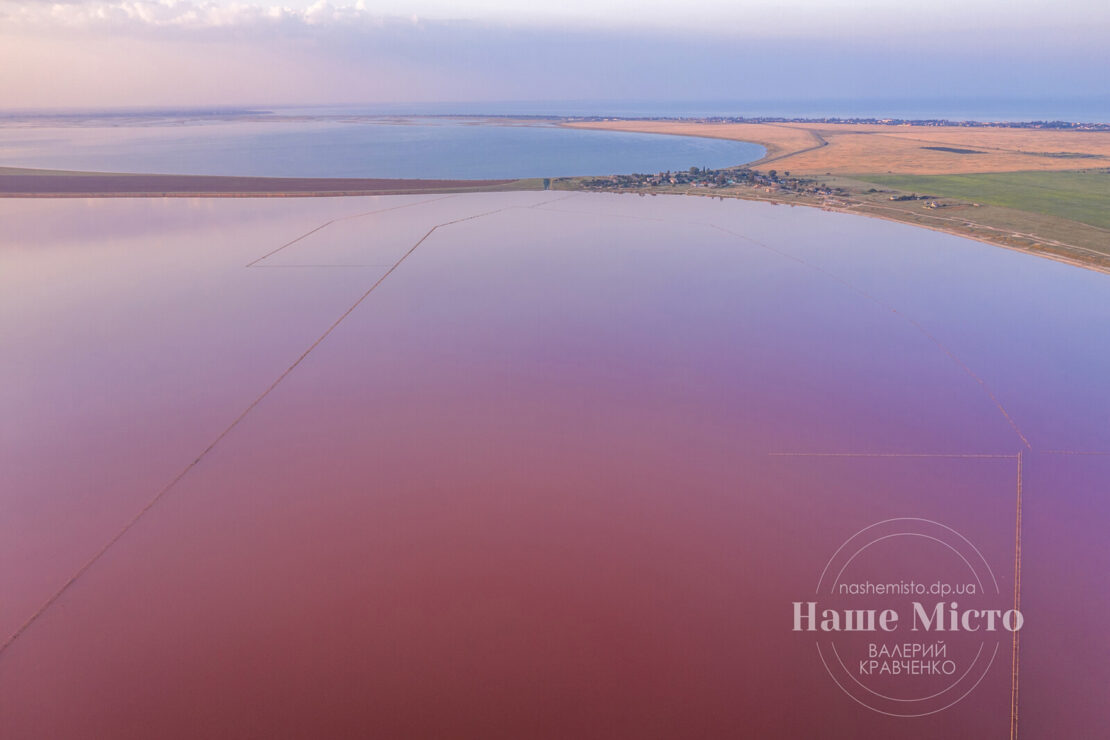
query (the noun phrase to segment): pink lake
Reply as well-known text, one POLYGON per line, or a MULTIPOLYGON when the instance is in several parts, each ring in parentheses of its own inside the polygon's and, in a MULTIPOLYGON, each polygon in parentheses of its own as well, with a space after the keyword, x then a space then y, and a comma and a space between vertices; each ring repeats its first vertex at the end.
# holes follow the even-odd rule
MULTIPOLYGON (((710 198, 527 192, 291 200, 0 200, 0 738, 830 738, 1101 737, 1110 725, 1110 599, 1105 576, 1110 567, 1110 277, 929 230, 816 210, 710 198), (983 638, 994 660, 962 700, 922 717, 890 716, 853 700, 822 664, 827 638, 792 631, 792 602, 811 600, 827 562, 855 532, 889 519, 940 522, 973 542, 994 579, 973 604, 1013 603, 1020 544, 1020 644, 1015 660, 1011 633, 983 638)), ((878 545, 853 564, 861 578, 964 577, 943 547, 898 548, 878 545)), ((867 688, 905 702, 930 683, 876 678, 867 688)), ((945 636, 963 663, 974 644, 945 636)))

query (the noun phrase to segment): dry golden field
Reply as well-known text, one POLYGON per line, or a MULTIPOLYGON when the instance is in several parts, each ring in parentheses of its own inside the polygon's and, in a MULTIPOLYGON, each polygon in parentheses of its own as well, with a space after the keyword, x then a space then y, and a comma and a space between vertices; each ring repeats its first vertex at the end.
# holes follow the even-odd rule
POLYGON ((885 173, 931 175, 994 172, 1068 170, 1110 166, 1110 132, 974 127, 891 126, 881 125, 785 123, 781 124, 711 123, 669 121, 591 121, 564 124, 573 127, 710 137, 755 142, 767 148, 767 157, 751 165, 758 169, 788 170, 796 174, 820 174, 885 173))

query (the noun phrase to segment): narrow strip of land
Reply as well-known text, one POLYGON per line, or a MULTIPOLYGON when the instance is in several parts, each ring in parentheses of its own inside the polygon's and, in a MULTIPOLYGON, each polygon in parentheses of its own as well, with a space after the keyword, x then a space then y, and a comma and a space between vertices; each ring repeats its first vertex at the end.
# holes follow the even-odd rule
POLYGON ((492 190, 542 189, 542 182, 535 180, 446 180, 351 178, 305 178, 106 173, 54 171, 13 168, 0 168, 0 197, 290 197, 472 192, 492 190))

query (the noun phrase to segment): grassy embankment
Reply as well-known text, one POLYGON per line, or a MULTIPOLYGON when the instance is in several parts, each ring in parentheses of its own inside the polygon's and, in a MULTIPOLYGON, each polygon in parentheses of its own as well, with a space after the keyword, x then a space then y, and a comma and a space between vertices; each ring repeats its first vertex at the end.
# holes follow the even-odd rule
POLYGON ((543 178, 492 180, 439 180, 360 178, 309 178, 105 173, 0 167, 0 197, 309 197, 441 193, 457 193, 544 189, 543 178))
POLYGON ((935 194, 943 197, 971 201, 1063 218, 1105 229, 1110 229, 1110 171, 1097 170, 1091 171, 1022 172, 911 176, 899 175, 859 175, 860 179, 898 190, 935 194))

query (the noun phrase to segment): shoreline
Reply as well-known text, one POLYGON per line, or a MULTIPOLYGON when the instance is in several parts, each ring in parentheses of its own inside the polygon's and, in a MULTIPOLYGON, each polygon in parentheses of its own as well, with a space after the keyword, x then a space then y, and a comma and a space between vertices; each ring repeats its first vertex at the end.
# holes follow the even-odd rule
POLYGON ((802 204, 789 204, 818 208, 832 212, 867 217, 929 230, 972 240, 994 247, 1002 248, 1015 252, 1038 257, 1103 274, 1110 275, 1110 267, 1055 253, 1010 245, 991 240, 985 237, 969 234, 952 228, 912 222, 881 214, 865 212, 848 208, 821 207, 816 205, 802 204))
MULTIPOLYGON (((121 173, 96 173, 14 168, 0 168, 0 199, 193 198, 285 198, 364 197, 393 195, 456 194, 546 189, 543 178, 513 180, 426 180, 323 178, 279 178, 191 175, 152 175, 121 173), (16 185, 36 185, 34 189, 15 189, 16 185), (138 188, 139 184, 163 186, 138 188)), ((831 212, 875 218, 957 236, 1105 274, 1110 274, 1106 256, 1095 251, 1053 240, 1042 241, 1040 249, 1012 244, 964 229, 864 210, 869 204, 850 204, 770 197, 742 191, 713 192, 689 189, 651 194, 729 198, 782 205, 811 207, 831 212), (1069 255, 1057 250, 1074 250, 1091 256, 1069 255)), ((1013 236, 1035 240, 1044 238, 1018 232, 1008 233, 989 225, 968 223, 970 227, 999 232, 1000 237, 1013 236)), ((575 184, 555 182, 555 189, 588 192, 575 184)), ((614 189, 606 192, 646 195, 643 191, 614 189)), ((761 161, 777 156, 769 152, 761 161)), ((928 214, 914 214, 920 219, 928 214)))
MULTIPOLYGON (((945 121, 926 126, 919 122, 870 123, 841 121, 754 121, 643 119, 606 119, 563 122, 570 128, 664 134, 747 141, 765 147, 765 157, 736 167, 775 178, 776 172, 833 187, 840 192, 821 199, 808 196, 770 198, 732 188, 712 189, 708 192, 688 187, 677 192, 810 206, 838 212, 866 215, 946 233, 1110 274, 1110 232, 1097 221, 1074 216, 1066 209, 1037 206, 1054 198, 1073 197, 1071 191, 1055 194, 1043 179, 1052 175, 1110 173, 1110 129, 1029 128, 1017 125, 964 126, 945 121), (1024 195, 1020 183, 977 194, 966 186, 952 194, 933 190, 928 178, 985 176, 1039 177, 1038 181, 1027 180, 1024 195), (930 200, 926 207, 960 210, 960 217, 954 219, 876 202, 889 195, 889 200, 930 200), (884 184, 880 177, 903 177, 905 182, 884 184)), ((1095 199, 1089 209, 1106 200, 1105 186, 1087 181, 1082 192, 1075 185, 1074 197, 1095 199)), ((606 190, 632 192, 676 192, 651 182, 647 188, 623 190, 623 184, 602 187, 606 190)))

